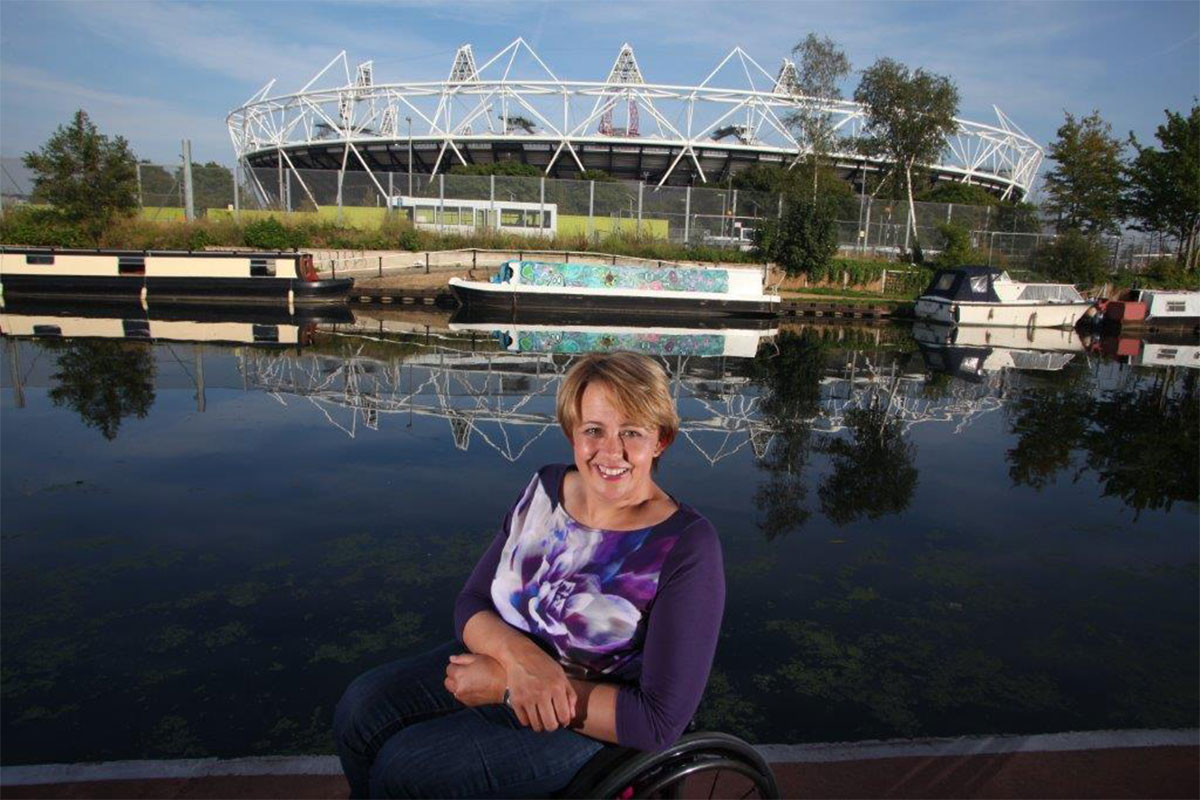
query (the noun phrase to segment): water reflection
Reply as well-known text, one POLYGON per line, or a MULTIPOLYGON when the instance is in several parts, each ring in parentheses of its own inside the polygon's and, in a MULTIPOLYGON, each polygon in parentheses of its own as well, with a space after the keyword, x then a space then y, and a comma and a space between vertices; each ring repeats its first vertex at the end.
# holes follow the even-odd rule
POLYGON ((296 327, 296 341, 262 342, 253 334, 217 345, 202 328, 174 340, 154 326, 152 341, 130 342, 123 310, 110 338, 70 339, 46 331, 7 336, 2 449, 3 730, 5 763, 327 751, 330 708, 344 684, 362 669, 444 639, 452 597, 532 468, 569 457, 554 419, 554 394, 577 345, 652 347, 669 370, 685 424, 661 471, 666 488, 709 513, 724 541, 729 591, 726 628, 698 723, 772 742, 1194 725, 1200 656, 1196 633, 1198 372, 1190 369, 1145 368, 1086 344, 1011 331, 962 330, 939 338, 902 327, 787 326, 775 331, 644 331, 578 325, 453 327, 431 310, 358 310, 336 321, 219 320, 296 327), (960 349, 980 353, 977 368, 963 371, 960 349))
POLYGON ((144 419, 155 399, 154 383, 155 365, 148 348, 144 345, 119 342, 78 340, 52 344, 51 349, 57 352, 56 360, 57 370, 51 378, 56 384, 49 390, 49 397, 56 406, 64 406, 76 411, 87 426, 97 428, 107 440, 115 440, 123 418, 130 415, 144 419))

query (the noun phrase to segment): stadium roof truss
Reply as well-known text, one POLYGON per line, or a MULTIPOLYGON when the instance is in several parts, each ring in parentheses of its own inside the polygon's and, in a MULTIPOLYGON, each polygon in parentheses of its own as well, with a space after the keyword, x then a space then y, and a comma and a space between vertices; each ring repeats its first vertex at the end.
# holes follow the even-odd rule
MULTIPOLYGON (((381 194, 385 194, 376 173, 391 171, 412 171, 434 175, 450 166, 516 157, 540 167, 548 175, 575 176, 589 167, 662 185, 724 180, 730 171, 757 162, 793 165, 811 151, 808 141, 788 119, 799 110, 822 117, 836 136, 835 163, 845 174, 885 169, 885 163, 861 155, 853 143, 864 134, 865 116, 862 105, 839 99, 811 97, 798 93, 795 66, 785 58, 774 76, 737 46, 697 85, 689 86, 647 83, 631 45, 623 45, 605 81, 562 81, 520 37, 478 66, 470 44, 458 48, 447 81, 376 83, 371 61, 352 67, 343 50, 297 92, 273 95, 274 79, 226 117, 237 158, 250 166, 293 170, 305 192, 312 196, 299 173, 306 168, 367 171, 381 194)), ((977 183, 1004 197, 1024 197, 1033 188, 1044 150, 996 107, 996 125, 960 120, 957 132, 948 137, 941 161, 929 166, 938 179, 977 183)))

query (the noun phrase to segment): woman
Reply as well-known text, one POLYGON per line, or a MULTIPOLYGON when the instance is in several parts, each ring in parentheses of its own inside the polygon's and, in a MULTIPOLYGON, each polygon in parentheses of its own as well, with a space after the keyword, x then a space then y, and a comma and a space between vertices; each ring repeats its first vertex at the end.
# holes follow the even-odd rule
POLYGON ((542 467, 525 488, 457 599, 454 617, 458 639, 426 654, 376 668, 352 682, 335 714, 335 735, 352 796, 433 797, 542 797, 558 790, 608 741, 648 751, 666 747, 679 737, 698 706, 712 664, 724 601, 723 565, 718 536, 708 520, 655 485, 652 471, 678 431, 678 419, 664 370, 650 358, 630 352, 584 356, 567 374, 557 396, 557 418, 574 451, 574 464, 542 467))

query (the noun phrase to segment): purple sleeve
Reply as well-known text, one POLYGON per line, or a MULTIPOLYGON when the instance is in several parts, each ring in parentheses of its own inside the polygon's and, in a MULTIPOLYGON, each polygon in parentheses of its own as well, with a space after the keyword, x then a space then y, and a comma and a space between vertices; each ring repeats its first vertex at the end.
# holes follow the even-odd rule
POLYGON ((648 751, 658 750, 673 744, 682 734, 697 709, 707 682, 716 648, 725 599, 723 561, 718 534, 707 520, 700 518, 685 530, 664 564, 663 579, 649 615, 644 645, 641 677, 637 684, 620 687, 616 704, 616 733, 620 745, 648 751))
POLYGON ((491 587, 504 545, 507 539, 513 511, 510 509, 499 532, 478 562, 456 599, 454 610, 454 618, 455 632, 459 642, 463 642, 463 631, 468 620, 480 611, 496 611, 491 598, 491 587))

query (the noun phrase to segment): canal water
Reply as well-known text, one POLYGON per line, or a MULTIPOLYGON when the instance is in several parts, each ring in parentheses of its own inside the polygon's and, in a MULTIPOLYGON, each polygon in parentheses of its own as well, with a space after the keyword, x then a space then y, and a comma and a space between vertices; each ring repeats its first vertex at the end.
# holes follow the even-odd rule
POLYGON ((516 495, 540 465, 571 459, 553 419, 553 393, 575 353, 622 346, 654 353, 671 371, 684 425, 658 472, 665 489, 700 509, 721 531, 729 595, 717 659, 697 723, 766 743, 1196 726, 1198 707, 1198 369, 1170 365, 1178 354, 1107 345, 1089 353, 1073 334, 969 336, 902 327, 792 327, 781 330, 683 331, 452 324, 437 314, 356 312, 337 321, 174 322, 5 317, 0 424, 0 690, 4 764, 330 752, 330 712, 347 682, 370 666, 436 645, 451 637, 453 598, 516 495))

